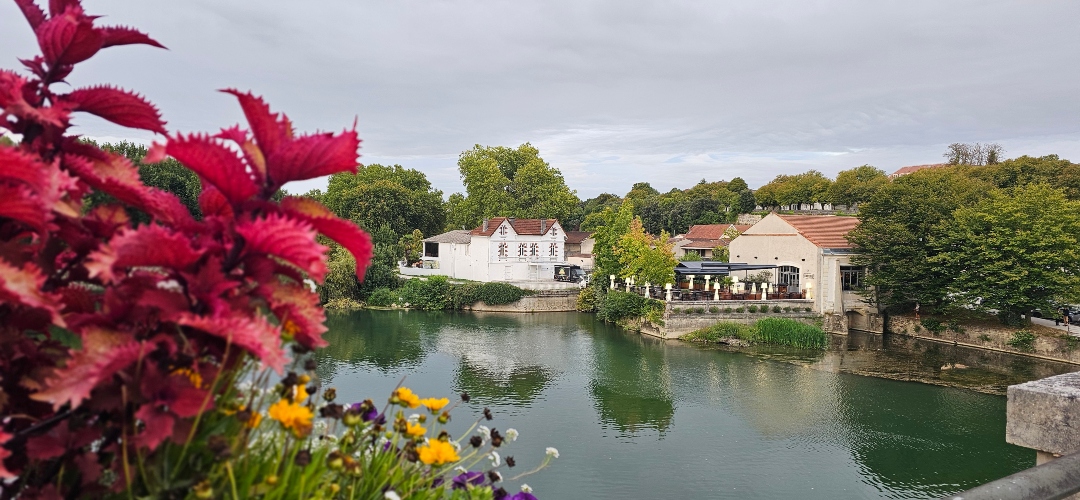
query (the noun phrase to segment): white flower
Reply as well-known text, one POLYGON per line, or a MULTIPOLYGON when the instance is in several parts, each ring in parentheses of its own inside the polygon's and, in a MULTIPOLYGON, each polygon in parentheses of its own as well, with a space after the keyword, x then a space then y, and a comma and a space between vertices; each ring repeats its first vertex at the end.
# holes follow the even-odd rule
POLYGON ((523 483, 520 487, 522 491, 526 493, 530 493, 534 490, 528 485, 523 483))
POLYGON ((387 500, 401 500, 401 498, 395 491, 391 490, 388 490, 384 495, 384 499, 387 500))
POLYGON ((182 292, 183 289, 179 282, 173 279, 158 282, 156 286, 159 289, 172 292, 182 292))
POLYGON ((461 466, 457 466, 459 467, 455 467, 453 470, 458 473, 461 474, 467 473, 468 471, 467 469, 461 466))
POLYGON ((483 425, 481 425, 477 427, 477 431, 481 436, 483 439, 487 440, 490 436, 490 429, 483 425))
POLYGON ((448 442, 454 447, 455 451, 460 452, 461 450, 461 445, 456 441, 452 440, 448 442))
POLYGON ((501 463, 501 458, 497 451, 492 451, 489 456, 492 462, 493 467, 498 467, 501 463))
POLYGON ((556 448, 552 447, 547 447, 546 450, 546 454, 551 457, 554 458, 559 458, 559 452, 556 448))
POLYGON ((516 441, 519 435, 519 433, 516 429, 512 428, 506 430, 506 439, 511 442, 516 441))
POLYGON ((407 417, 407 421, 415 425, 419 422, 420 415, 418 414, 412 414, 407 417))

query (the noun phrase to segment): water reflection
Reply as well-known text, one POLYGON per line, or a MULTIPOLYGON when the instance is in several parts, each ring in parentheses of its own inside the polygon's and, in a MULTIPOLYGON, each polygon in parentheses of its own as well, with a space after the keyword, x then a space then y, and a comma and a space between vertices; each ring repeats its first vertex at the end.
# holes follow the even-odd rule
POLYGON ((328 331, 323 335, 330 345, 315 354, 319 360, 319 376, 328 380, 343 366, 356 367, 371 367, 381 372, 386 373, 419 366, 431 350, 425 338, 438 331, 442 323, 437 316, 407 311, 381 311, 377 314, 362 312, 329 313, 327 320, 328 331))
POLYGON ((590 384, 590 391, 602 423, 614 426, 623 435, 635 435, 646 429, 658 431, 662 434, 672 423, 675 412, 675 405, 671 390, 671 382, 663 349, 656 348, 657 341, 639 336, 628 336, 618 332, 608 332, 596 344, 595 363, 590 384))
POLYGON ((483 404, 506 403, 510 402, 528 404, 535 400, 553 380, 553 372, 540 366, 515 366, 508 370, 498 371, 475 365, 463 358, 455 372, 455 385, 459 390, 467 393, 478 402, 483 404))

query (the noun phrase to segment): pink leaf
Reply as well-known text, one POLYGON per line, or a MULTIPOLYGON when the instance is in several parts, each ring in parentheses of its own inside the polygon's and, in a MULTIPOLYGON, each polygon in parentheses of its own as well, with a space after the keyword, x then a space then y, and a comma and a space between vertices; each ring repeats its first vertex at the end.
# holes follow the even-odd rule
POLYGON ((158 42, 147 35, 135 29, 123 26, 110 26, 98 28, 99 33, 101 33, 103 40, 102 48, 120 45, 143 44, 162 48, 166 48, 158 42))
POLYGON ((46 20, 45 14, 34 0, 14 0, 25 16, 31 27, 35 29, 46 20))
POLYGON ((357 151, 361 142, 355 130, 337 134, 323 133, 305 136, 292 140, 268 155, 267 163, 269 176, 276 187, 291 181, 310 179, 342 172, 356 172, 359 155, 357 151))
POLYGON ((224 339, 248 351, 261 360, 263 364, 272 368, 279 374, 283 372, 286 356, 280 341, 280 329, 261 317, 251 317, 236 315, 228 316, 224 315, 216 316, 198 316, 191 313, 184 313, 175 321, 179 324, 194 328, 224 339))
POLYGON ((54 13, 52 17, 38 26, 35 30, 42 53, 48 63, 53 66, 71 65, 87 60, 101 49, 103 41, 102 36, 92 25, 92 19, 82 13, 81 8, 73 7, 62 13, 54 13))
POLYGON ((0 171, 0 180, 16 181, 24 183, 37 191, 43 190, 48 183, 45 178, 49 169, 34 156, 14 148, 0 145, 0 163, 3 167, 0 171))
POLYGON ((82 111, 90 113, 122 126, 147 130, 162 134, 166 134, 165 123, 161 119, 160 114, 156 108, 142 97, 134 93, 106 86, 96 86, 87 88, 78 89, 62 97, 65 102, 72 103, 72 111, 82 111))
POLYGON ((25 186, 14 187, 7 185, 0 184, 0 218, 9 218, 22 223, 38 232, 44 232, 48 223, 51 219, 51 211, 46 208, 42 200, 25 186))
POLYGON ((276 281, 272 281, 261 290, 262 295, 267 299, 271 309, 277 317, 287 333, 291 333, 299 343, 309 348, 316 348, 328 345, 326 341, 322 339, 322 335, 327 329, 324 324, 326 318, 323 309, 319 303, 319 297, 304 286, 297 284, 287 284, 276 281))
POLYGON ((30 263, 25 264, 21 269, 0 258, 0 301, 18 304, 23 306, 47 311, 56 325, 64 326, 64 322, 59 313, 59 297, 41 290, 46 278, 37 267, 30 263))
POLYGON ((354 256, 356 263, 356 276, 362 281, 373 254, 373 246, 369 235, 352 222, 338 218, 327 208, 318 202, 307 198, 295 197, 288 197, 282 201, 281 208, 291 215, 302 219, 312 224, 316 230, 340 244, 354 256))
POLYGON ((221 91, 237 97, 239 101, 259 147, 265 156, 271 154, 293 137, 292 126, 285 114, 272 113, 267 103, 249 92, 243 93, 234 89, 226 89, 221 91))
POLYGON ((242 222, 236 225, 236 230, 245 240, 244 252, 248 254, 255 253, 275 256, 293 265, 307 273, 317 282, 321 282, 327 271, 325 259, 326 247, 317 243, 316 234, 310 223, 278 214, 272 214, 265 218, 242 222))
POLYGON ((73 7, 77 9, 81 10, 81 6, 79 0, 49 0, 49 10, 51 16, 57 16, 65 12, 69 7, 73 7))
POLYGON ((26 79, 8 70, 0 70, 0 110, 20 118, 42 124, 63 127, 67 125, 70 112, 62 106, 37 106, 25 100, 26 88, 31 85, 26 79))
POLYGON ((52 403, 55 411, 69 402, 75 407, 79 406, 90 394, 98 384, 109 379, 114 374, 138 361, 143 351, 143 343, 134 340, 128 335, 98 327, 90 327, 82 332, 82 350, 75 352, 64 368, 56 370, 50 378, 46 389, 30 396, 36 400, 52 403))
POLYGON ((190 135, 186 137, 179 135, 167 142, 166 149, 167 153, 195 172, 216 188, 231 202, 236 203, 249 199, 259 191, 259 187, 254 181, 246 166, 236 154, 214 139, 201 135, 190 135))
POLYGON ((136 438, 137 445, 154 450, 165 439, 169 437, 173 432, 175 418, 170 414, 158 409, 156 404, 143 404, 135 414, 135 417, 143 423, 143 428, 136 438))
POLYGON ((97 277, 106 282, 115 282, 124 277, 128 268, 139 266, 161 267, 172 270, 183 271, 200 259, 201 253, 193 248, 188 237, 182 234, 161 226, 151 224, 123 230, 98 250, 88 256, 86 265, 91 277, 97 277))
POLYGON ((19 476, 7 469, 4 462, 8 457, 12 455, 12 452, 5 447, 6 443, 11 439, 12 435, 7 433, 0 427, 0 479, 13 479, 19 476))

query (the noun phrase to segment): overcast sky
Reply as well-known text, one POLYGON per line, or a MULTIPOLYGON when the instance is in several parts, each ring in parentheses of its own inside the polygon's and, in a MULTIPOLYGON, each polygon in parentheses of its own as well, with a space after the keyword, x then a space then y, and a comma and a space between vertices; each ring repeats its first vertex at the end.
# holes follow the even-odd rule
MULTIPOLYGON (((446 195, 462 189, 456 168, 457 155, 475 144, 512 146, 531 141, 583 199, 606 191, 623 195, 634 182, 647 181, 660 190, 741 176, 754 188, 781 174, 817 169, 831 176, 844 169, 869 163, 889 172, 906 165, 936 163, 950 142, 999 142, 1008 156, 1056 154, 1080 162, 1080 1, 883 1, 803 0, 781 1, 572 1, 140 0, 85 0, 88 12, 107 16, 101 23, 135 25, 168 47, 168 51, 146 47, 113 47, 79 68, 69 81, 78 86, 107 81, 142 93, 159 105, 171 131, 214 131, 243 119, 235 100, 213 90, 232 86, 264 95, 275 109, 286 112, 301 131, 340 130, 358 119, 363 163, 399 164, 424 171, 446 195)), ((37 54, 35 38, 12 1, 0 0, 0 67, 16 68, 16 58, 37 54)), ((76 132, 96 138, 150 141, 153 137, 80 115, 76 132)), ((289 188, 295 191, 326 184, 323 180, 289 188)))

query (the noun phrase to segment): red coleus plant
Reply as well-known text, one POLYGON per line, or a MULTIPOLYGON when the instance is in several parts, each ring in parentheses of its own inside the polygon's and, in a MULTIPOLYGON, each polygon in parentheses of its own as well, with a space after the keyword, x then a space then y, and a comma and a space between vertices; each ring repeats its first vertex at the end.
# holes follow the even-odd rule
POLYGON ((104 469, 115 474, 114 490, 129 486, 129 462, 156 450, 165 440, 187 438, 196 416, 212 408, 223 374, 239 367, 249 355, 280 373, 288 359, 284 344, 294 339, 299 350, 323 346, 324 314, 305 279, 321 282, 326 272, 326 248, 315 240, 318 232, 338 242, 354 254, 361 278, 372 253, 369 237, 354 224, 340 219, 315 201, 291 197, 275 204, 269 200, 284 183, 356 169, 359 141, 355 130, 297 136, 286 116, 273 113, 259 97, 233 90, 248 121, 250 132, 236 125, 215 135, 173 135, 151 148, 147 163, 173 156, 202 177, 201 220, 195 220, 174 195, 141 184, 136 167, 124 157, 83 142, 66 133, 74 112, 88 112, 120 125, 167 134, 156 107, 137 94, 105 85, 58 93, 54 89, 79 64, 106 47, 127 44, 162 45, 131 28, 95 26, 97 17, 86 14, 78 0, 50 0, 48 15, 31 0, 15 0, 37 35, 42 55, 23 61, 31 75, 0 69, 0 126, 22 138, 16 147, 0 147, 0 478, 18 478, 0 489, 0 498, 56 492, 92 494, 104 469), (120 202, 83 211, 83 198, 92 190, 104 191, 120 202), (153 223, 139 226, 129 219, 125 207, 134 207, 152 216, 153 223))

